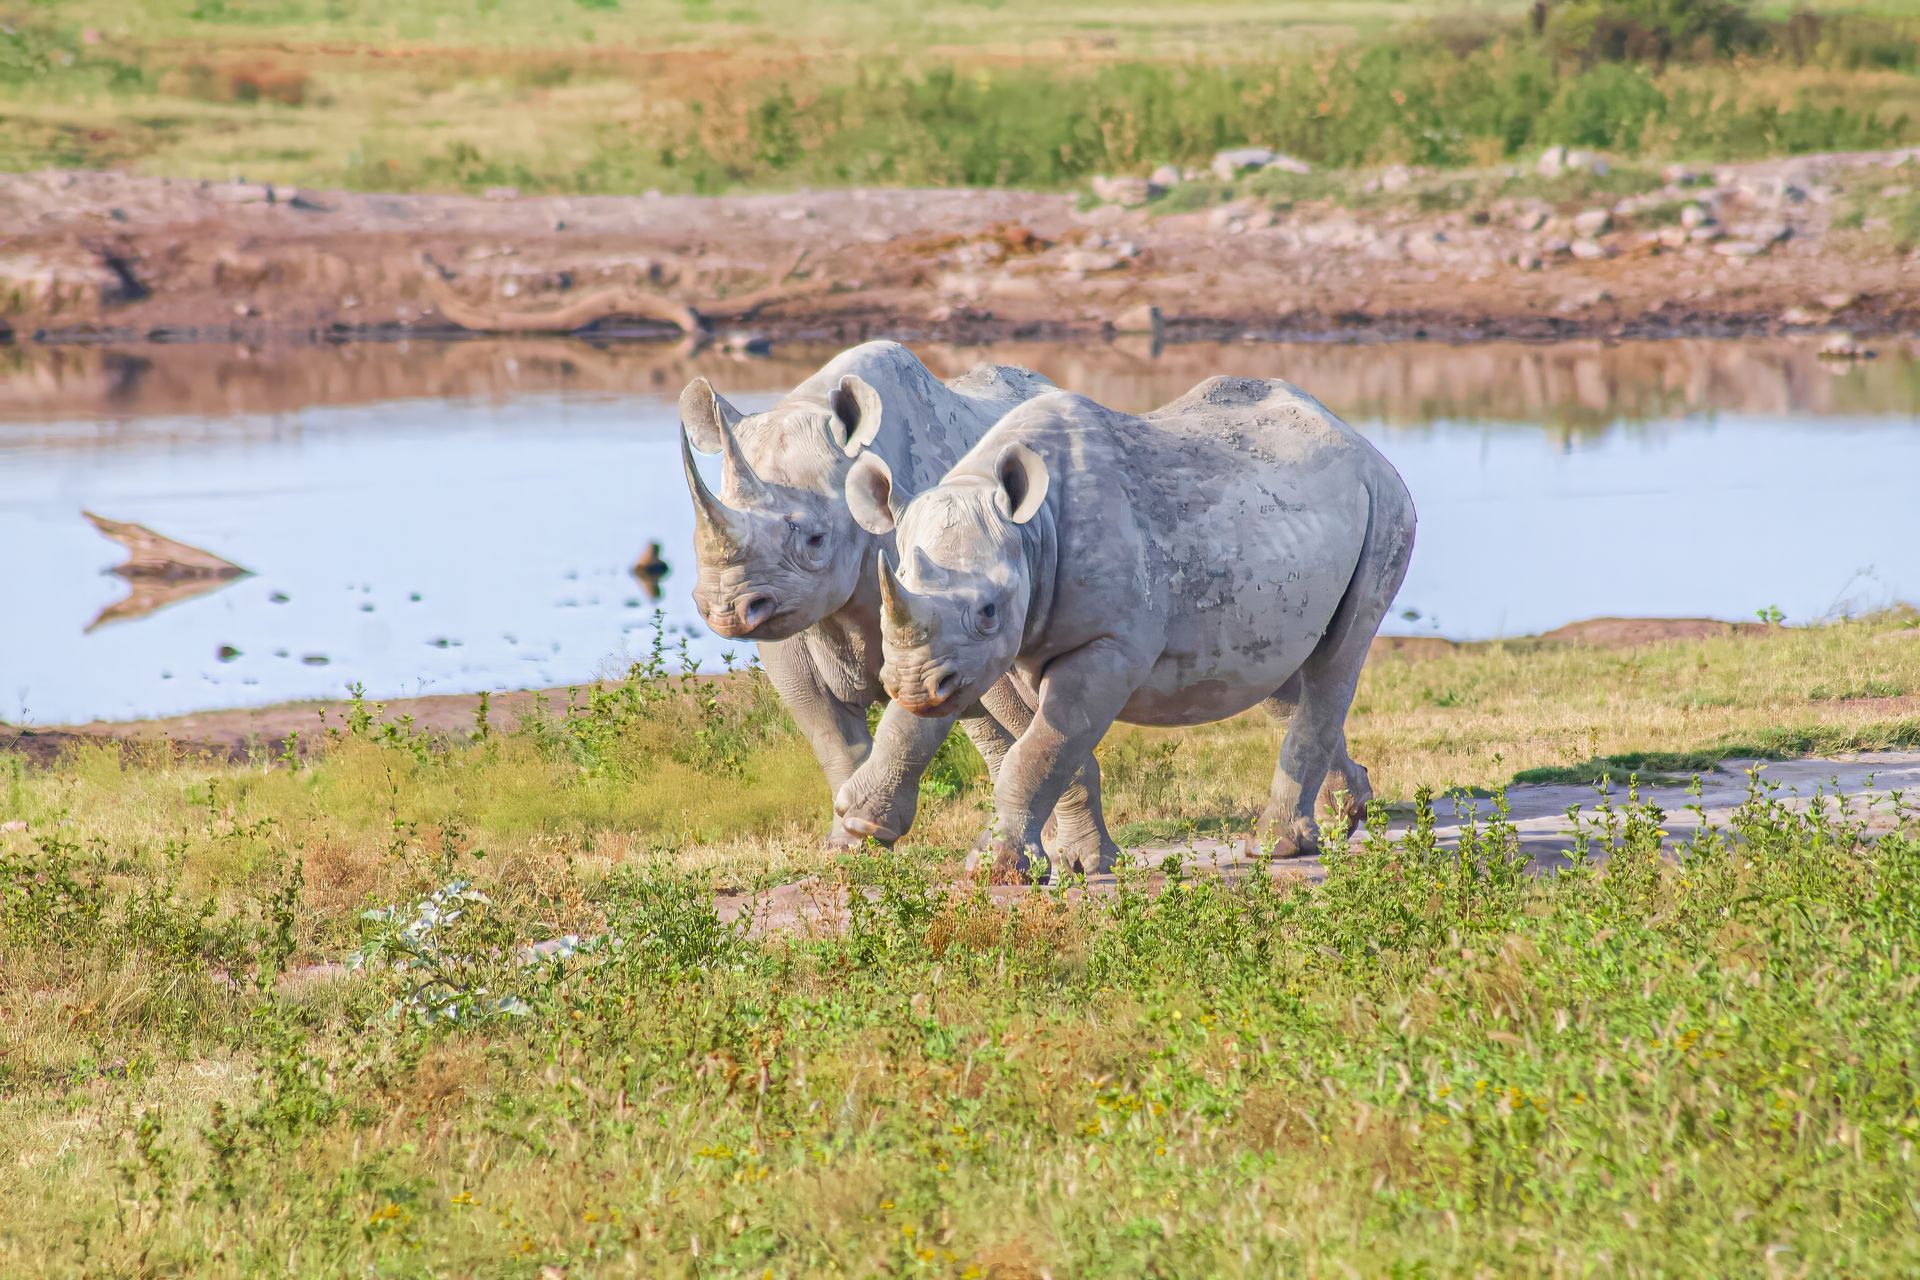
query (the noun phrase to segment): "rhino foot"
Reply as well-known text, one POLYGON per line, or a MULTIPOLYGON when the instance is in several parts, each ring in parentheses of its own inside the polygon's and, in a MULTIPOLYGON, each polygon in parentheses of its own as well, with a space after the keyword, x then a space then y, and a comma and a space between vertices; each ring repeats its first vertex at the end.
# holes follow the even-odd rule
POLYGON ((983 876, 989 885, 1033 885, 1044 879, 1049 867, 1049 859, 1037 842, 1025 843, 1001 839, 986 833, 977 841, 966 862, 966 872, 971 879, 983 876))
POLYGON ((1064 847, 1054 849, 1051 855, 1055 879, 1067 874, 1085 876, 1110 872, 1118 862, 1120 848, 1110 839, 1097 838, 1074 842, 1064 847))
POLYGON ((1310 817, 1297 816, 1287 820, 1280 820, 1263 817, 1257 828, 1249 851, 1254 854, 1265 853, 1276 858, 1308 857, 1318 854, 1320 847, 1319 832, 1316 824, 1310 817))
POLYGON ((890 848, 897 837, 876 827, 872 830, 860 830, 859 826, 868 826, 872 824, 862 824, 858 819, 846 820, 836 818, 824 842, 824 848, 830 852, 841 852, 863 849, 870 838, 890 848))

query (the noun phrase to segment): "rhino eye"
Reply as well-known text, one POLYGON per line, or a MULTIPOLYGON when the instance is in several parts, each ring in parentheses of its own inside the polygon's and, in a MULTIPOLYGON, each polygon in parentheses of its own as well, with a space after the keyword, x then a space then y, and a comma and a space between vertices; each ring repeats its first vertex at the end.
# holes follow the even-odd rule
POLYGON ((993 603, 988 603, 982 607, 982 616, 986 619, 991 620, 997 615, 997 606, 993 603))
POLYGON ((814 533, 807 536, 806 541, 806 546, 811 549, 818 549, 824 545, 826 538, 825 534, 821 533, 814 533))

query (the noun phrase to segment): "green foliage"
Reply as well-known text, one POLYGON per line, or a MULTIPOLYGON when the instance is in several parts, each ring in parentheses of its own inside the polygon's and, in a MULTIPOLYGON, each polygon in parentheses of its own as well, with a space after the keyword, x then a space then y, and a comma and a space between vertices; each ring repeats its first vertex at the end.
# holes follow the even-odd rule
POLYGON ((1587 63, 1601 61, 1663 64, 1676 57, 1705 60, 1758 50, 1769 44, 1769 30, 1752 16, 1746 0, 1557 0, 1547 6, 1543 35, 1557 56, 1575 58, 1587 63))
MULTIPOLYGON (((1632 795, 1584 815, 1569 867, 1531 874, 1498 797, 1455 846, 1440 842, 1425 794, 1408 836, 1386 840, 1377 815, 1351 851, 1331 853, 1322 885, 1261 873, 1230 882, 1169 868, 1126 872, 1109 897, 1034 895, 1010 905, 895 861, 854 898, 844 931, 770 937, 722 919, 700 881, 636 868, 605 877, 578 904, 607 922, 598 942, 524 958, 556 909, 490 884, 484 914, 443 921, 432 944, 522 993, 508 1017, 389 1017, 388 997, 424 972, 386 951, 325 1002, 265 987, 225 1029, 217 1061, 241 1064, 237 1084, 213 1097, 126 1080, 129 1103, 65 1138, 74 1155, 12 1182, 0 1246, 29 1273, 150 1268, 216 1276, 288 1272, 679 1273, 697 1240, 704 1274, 990 1274, 1013 1261, 1054 1274, 1274 1275, 1322 1264, 1362 1274, 1532 1273, 1580 1256, 1626 1271, 1747 1274, 1785 1246, 1811 1274, 1900 1275, 1920 1264, 1911 1222, 1911 1154, 1920 1138, 1920 1005, 1909 957, 1920 942, 1920 847, 1911 806, 1868 819, 1827 800, 1790 810, 1758 782, 1727 825, 1677 845, 1662 836, 1663 814, 1632 795)), ((0 1109, 65 1108, 98 1084, 14 1081, 0 1109)))

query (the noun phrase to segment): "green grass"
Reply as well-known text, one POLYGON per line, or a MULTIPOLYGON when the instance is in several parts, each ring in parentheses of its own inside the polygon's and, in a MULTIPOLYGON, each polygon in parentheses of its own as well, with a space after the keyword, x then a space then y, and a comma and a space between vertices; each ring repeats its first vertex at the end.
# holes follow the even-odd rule
MULTIPOLYGON (((1920 943, 1920 838, 1868 838, 1832 810, 1797 817, 1757 792, 1724 833, 1663 849, 1658 814, 1629 804, 1595 832, 1605 862, 1534 881, 1497 814, 1458 854, 1435 849, 1427 828, 1333 858, 1323 886, 1181 880, 1157 895, 1131 877, 1117 897, 1003 906, 897 858, 837 937, 758 940, 716 918, 701 883, 646 865, 528 885, 489 859, 451 858, 438 906, 461 911, 423 929, 417 894, 356 925, 357 975, 287 984, 281 970, 314 943, 294 862, 281 862, 251 896, 223 908, 44 837, 0 863, 0 1050, 0 1267, 13 1274, 947 1275, 1556 1274, 1568 1268, 1635 1274, 1757 1274, 1784 1255, 1811 1274, 1907 1275, 1920 1263, 1912 1160, 1920 1131, 1920 978, 1905 960, 1920 943), (513 949, 584 922, 611 938, 554 961, 520 962, 513 949)), ((216 811, 183 840, 228 838, 216 811)))
MULTIPOLYGON (((477 714, 472 733, 441 738, 362 702, 294 755, 225 764, 156 746, 75 748, 50 764, 0 757, 0 1274, 507 1276, 917 1274, 959 1276, 1553 1273, 1758 1274, 1788 1252, 1808 1274, 1906 1275, 1920 1264, 1912 1163, 1920 1130, 1919 845, 1912 813, 1794 815, 1757 792, 1724 833, 1663 847, 1660 817, 1630 797, 1593 821, 1593 868, 1529 876, 1495 800, 1462 855, 1435 848, 1425 818, 1397 845, 1374 836, 1331 860, 1324 885, 1126 878, 1117 897, 1002 904, 947 879, 983 817, 978 765, 956 741, 925 792, 915 845, 883 858, 820 853, 825 788, 761 678, 683 679, 650 659, 626 681, 573 695, 511 729, 477 714), (760 937, 715 917, 710 893, 808 876, 865 887, 845 932, 822 937, 760 937), (525 945, 578 939, 535 961, 525 945)), ((1528 642, 1369 665, 1349 730, 1384 799, 1422 815, 1436 786, 1499 783, 1517 768, 1692 773, 1728 754, 1790 754, 1920 742, 1920 722, 1882 700, 1832 694, 1920 683, 1920 653, 1905 615, 1613 652, 1528 642)), ((1110 818, 1128 840, 1235 833, 1260 803, 1278 741, 1263 716, 1181 733, 1123 729, 1101 748, 1110 818)))
POLYGON ((700 191, 847 184, 1071 186, 1098 172, 1143 172, 1160 163, 1203 164, 1219 147, 1249 142, 1275 146, 1333 170, 1401 162, 1445 168, 1496 165, 1557 142, 1649 158, 1722 159, 1910 142, 1920 128, 1920 76, 1897 53, 1920 29, 1910 16, 1836 18, 1792 41, 1782 25, 1757 53, 1659 64, 1594 61, 1526 31, 1511 8, 1445 19, 1415 4, 1360 6, 1330 13, 1224 4, 1121 13, 1112 45, 1088 43, 1082 6, 830 6, 807 16, 804 44, 776 9, 740 24, 709 6, 498 4, 482 15, 451 4, 394 6, 276 0, 182 0, 133 8, 86 3, 31 10, 0 41, 0 167, 121 166, 158 174, 404 190, 478 190, 499 184, 550 192, 700 191))

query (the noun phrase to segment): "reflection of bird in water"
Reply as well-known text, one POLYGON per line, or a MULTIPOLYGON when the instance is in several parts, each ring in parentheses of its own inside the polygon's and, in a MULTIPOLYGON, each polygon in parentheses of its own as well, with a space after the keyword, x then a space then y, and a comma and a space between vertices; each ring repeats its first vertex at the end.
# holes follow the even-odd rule
POLYGON ((660 583, 669 573, 670 567, 661 555, 662 547, 658 541, 651 541, 632 567, 632 573, 640 583, 650 601, 658 601, 661 597, 660 583))

